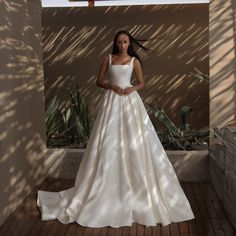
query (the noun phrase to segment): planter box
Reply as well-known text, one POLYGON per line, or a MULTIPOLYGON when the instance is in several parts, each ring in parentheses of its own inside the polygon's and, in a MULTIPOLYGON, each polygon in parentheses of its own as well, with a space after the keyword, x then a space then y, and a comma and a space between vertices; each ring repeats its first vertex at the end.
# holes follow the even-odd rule
POLYGON ((188 181, 195 182, 208 181, 209 179, 209 165, 208 150, 204 150, 184 151, 181 150, 177 151, 170 151, 166 151, 168 157, 172 164, 180 181, 188 181))
MULTIPOLYGON (((173 166, 180 181, 209 181, 208 170, 208 150, 194 151, 168 151, 167 149, 166 153, 173 166)), ((46 177, 61 178, 75 178, 77 173, 80 162, 83 157, 84 149, 67 149, 58 148, 54 149, 48 149, 47 153, 45 156, 45 161, 44 161, 46 177)))
POLYGON ((53 148, 51 149, 47 149, 47 152, 45 156, 44 167, 45 165, 45 173, 46 177, 59 178, 74 179, 76 176, 76 174, 83 156, 84 152, 85 149, 77 149, 57 148, 53 148))

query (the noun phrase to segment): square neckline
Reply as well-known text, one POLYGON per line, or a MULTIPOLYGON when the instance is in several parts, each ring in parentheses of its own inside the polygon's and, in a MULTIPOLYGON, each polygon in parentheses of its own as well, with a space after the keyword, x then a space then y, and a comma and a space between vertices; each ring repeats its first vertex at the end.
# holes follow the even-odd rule
POLYGON ((108 63, 112 66, 126 66, 124 65, 129 66, 130 66, 134 57, 131 57, 131 59, 129 63, 130 64, 112 64, 112 54, 109 54, 110 58, 110 63, 108 63))

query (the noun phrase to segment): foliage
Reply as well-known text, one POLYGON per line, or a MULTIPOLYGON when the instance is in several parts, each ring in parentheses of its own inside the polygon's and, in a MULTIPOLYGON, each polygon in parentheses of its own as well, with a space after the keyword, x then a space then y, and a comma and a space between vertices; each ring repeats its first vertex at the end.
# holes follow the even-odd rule
MULTIPOLYGON (((198 130, 192 129, 190 124, 186 122, 188 115, 192 113, 192 108, 188 106, 184 106, 180 109, 181 123, 179 127, 173 123, 164 110, 157 106, 153 106, 147 103, 146 103, 151 109, 158 121, 162 123, 165 127, 165 129, 157 132, 159 138, 163 145, 165 149, 172 150, 189 150, 204 149, 208 148, 209 138, 209 131, 208 127, 203 128, 198 130)), ((158 127, 157 130, 161 130, 158 127)))
POLYGON ((68 105, 65 105, 60 108, 61 103, 57 96, 53 98, 46 112, 46 126, 47 146, 52 147, 72 146, 84 148, 86 145, 91 130, 94 117, 91 117, 89 111, 88 106, 82 97, 80 93, 77 83, 73 92, 71 88, 68 88, 69 95, 70 99, 68 105))
POLYGON ((210 79, 208 75, 203 74, 199 69, 195 68, 194 67, 195 72, 190 72, 189 74, 193 76, 193 78, 197 79, 201 82, 203 81, 208 83, 210 79))

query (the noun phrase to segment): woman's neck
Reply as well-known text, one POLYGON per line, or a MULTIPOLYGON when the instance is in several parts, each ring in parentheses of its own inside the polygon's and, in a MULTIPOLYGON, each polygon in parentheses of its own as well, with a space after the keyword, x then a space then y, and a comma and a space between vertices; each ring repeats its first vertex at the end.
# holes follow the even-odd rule
POLYGON ((125 57, 129 56, 127 52, 121 53, 123 52, 120 53, 119 51, 118 56, 121 57, 125 57))

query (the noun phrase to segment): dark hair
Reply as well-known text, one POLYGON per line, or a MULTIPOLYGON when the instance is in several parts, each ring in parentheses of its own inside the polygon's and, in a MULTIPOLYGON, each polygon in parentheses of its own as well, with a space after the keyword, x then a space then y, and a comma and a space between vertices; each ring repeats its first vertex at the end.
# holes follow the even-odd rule
POLYGON ((138 39, 133 37, 128 31, 124 30, 121 30, 117 32, 114 38, 112 53, 112 54, 116 54, 119 53, 119 49, 117 45, 117 40, 119 35, 124 34, 128 36, 129 38, 130 44, 127 51, 128 55, 132 56, 130 57, 136 57, 140 62, 142 66, 142 62, 140 58, 140 57, 137 52, 137 48, 139 47, 141 48, 148 53, 152 52, 151 51, 150 49, 144 46, 140 43, 138 42, 148 41, 148 39, 138 39))

